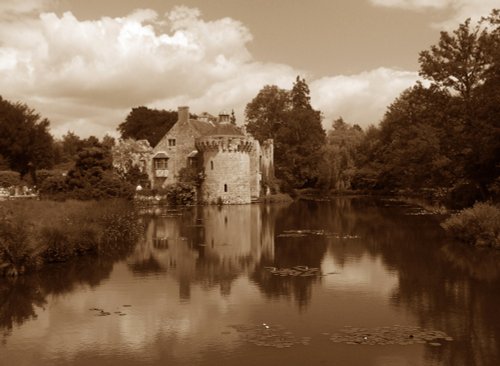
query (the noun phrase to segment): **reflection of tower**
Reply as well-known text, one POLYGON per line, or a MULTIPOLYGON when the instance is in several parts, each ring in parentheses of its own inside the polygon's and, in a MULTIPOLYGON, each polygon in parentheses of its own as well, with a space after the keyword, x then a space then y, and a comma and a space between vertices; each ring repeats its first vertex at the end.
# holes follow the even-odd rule
POLYGON ((140 275, 162 272, 175 276, 179 283, 179 295, 181 300, 189 300, 193 284, 201 283, 210 286, 219 286, 222 295, 230 295, 232 282, 244 273, 251 273, 264 259, 272 261, 274 254, 274 223, 276 216, 269 207, 257 205, 231 205, 222 207, 212 206, 200 206, 184 212, 182 216, 166 217, 155 217, 148 223, 146 240, 138 244, 134 253, 128 260, 130 268, 140 275))

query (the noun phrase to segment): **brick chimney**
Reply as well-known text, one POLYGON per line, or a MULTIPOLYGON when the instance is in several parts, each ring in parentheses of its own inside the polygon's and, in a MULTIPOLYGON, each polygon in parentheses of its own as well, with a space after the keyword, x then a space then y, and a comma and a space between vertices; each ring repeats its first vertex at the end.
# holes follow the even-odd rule
POLYGON ((189 107, 187 106, 182 106, 178 107, 178 122, 181 124, 187 123, 189 118, 189 107))

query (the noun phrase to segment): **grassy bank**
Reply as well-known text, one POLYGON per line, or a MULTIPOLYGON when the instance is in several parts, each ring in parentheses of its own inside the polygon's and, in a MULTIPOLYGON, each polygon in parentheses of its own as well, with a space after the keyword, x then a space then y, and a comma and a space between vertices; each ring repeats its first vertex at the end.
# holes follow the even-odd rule
POLYGON ((2 202, 0 206, 0 275, 15 276, 25 272, 35 270, 48 263, 67 261, 76 257, 89 254, 110 255, 126 251, 134 245, 142 231, 141 225, 135 211, 129 202, 117 200, 95 202, 71 201, 62 202, 48 201, 12 201, 2 202))

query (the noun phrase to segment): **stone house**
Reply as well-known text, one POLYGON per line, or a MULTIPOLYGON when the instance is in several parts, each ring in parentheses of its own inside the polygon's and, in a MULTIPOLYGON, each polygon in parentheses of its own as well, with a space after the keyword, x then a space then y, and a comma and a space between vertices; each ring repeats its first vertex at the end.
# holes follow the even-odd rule
POLYGON ((267 140, 262 144, 231 122, 229 114, 222 113, 216 118, 206 113, 195 119, 189 117, 189 107, 178 107, 178 121, 167 133, 153 149, 151 159, 148 163, 148 173, 152 188, 163 188, 178 181, 179 172, 182 168, 191 167, 197 171, 203 178, 198 191, 198 200, 203 203, 213 203, 238 204, 249 203, 263 194, 267 194, 269 189, 266 183, 274 179, 273 154, 273 140, 267 140))

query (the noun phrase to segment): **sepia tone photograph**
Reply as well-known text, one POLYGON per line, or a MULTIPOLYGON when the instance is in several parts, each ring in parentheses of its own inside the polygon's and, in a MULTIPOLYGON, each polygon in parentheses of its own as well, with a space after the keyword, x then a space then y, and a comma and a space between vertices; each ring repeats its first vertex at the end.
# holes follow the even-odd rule
POLYGON ((277 366, 500 366, 500 2, 491 0, 0 0, 0 366, 277 366))

